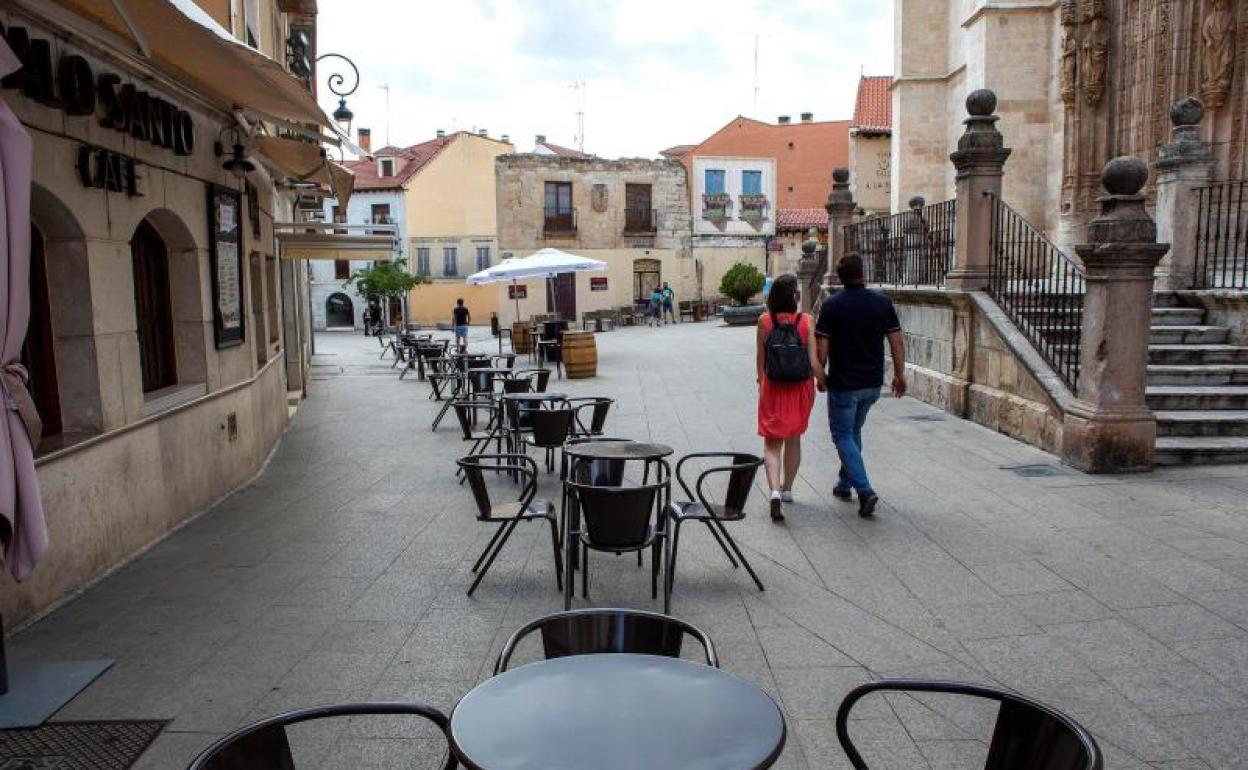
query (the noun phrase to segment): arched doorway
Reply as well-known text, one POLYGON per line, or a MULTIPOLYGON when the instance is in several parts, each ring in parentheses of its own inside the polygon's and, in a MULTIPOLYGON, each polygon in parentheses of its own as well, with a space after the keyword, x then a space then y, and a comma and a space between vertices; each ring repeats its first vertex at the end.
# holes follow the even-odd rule
POLYGON ((354 328, 354 321, 355 317, 353 303, 349 296, 341 292, 335 292, 326 299, 326 328, 332 328, 337 327, 354 328))
POLYGON ((170 291, 168 259, 168 250, 158 231, 145 218, 137 227, 131 242, 136 317, 143 391, 147 393, 177 384, 177 372, 170 291))
POLYGON ((656 259, 636 259, 633 266, 634 274, 634 302, 648 302, 651 294, 661 283, 660 261, 656 259))
POLYGON ((62 423, 52 324, 52 314, 48 288, 45 239, 38 227, 32 224, 30 251, 30 314, 26 337, 21 354, 22 363, 29 373, 30 389, 42 426, 42 436, 50 436, 62 433, 62 423))

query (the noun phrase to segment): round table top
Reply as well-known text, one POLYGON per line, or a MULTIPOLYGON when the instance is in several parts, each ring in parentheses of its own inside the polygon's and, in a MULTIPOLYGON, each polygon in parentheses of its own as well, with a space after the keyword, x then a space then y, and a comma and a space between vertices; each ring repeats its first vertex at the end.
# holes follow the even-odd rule
POLYGON ((591 459, 655 459, 670 456, 674 451, 671 447, 663 444, 631 441, 588 441, 569 445, 564 448, 564 453, 570 456, 591 459))
POLYGON ((457 757, 471 770, 618 770, 641 768, 699 770, 747 770, 770 767, 779 756, 786 739, 785 722, 775 702, 758 687, 717 668, 677 658, 632 654, 597 654, 571 656, 528 664, 490 678, 468 693, 453 710, 450 727, 452 747, 457 757))
POLYGON ((563 400, 567 398, 566 394, 561 392, 543 392, 541 393, 505 393, 501 396, 505 399, 534 402, 563 400))

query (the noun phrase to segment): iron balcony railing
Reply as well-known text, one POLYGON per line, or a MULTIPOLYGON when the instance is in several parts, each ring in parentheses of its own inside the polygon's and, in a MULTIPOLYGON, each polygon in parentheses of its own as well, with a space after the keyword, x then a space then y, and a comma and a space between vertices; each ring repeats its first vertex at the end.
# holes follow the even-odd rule
POLYGON ((624 233, 653 234, 657 229, 657 210, 650 208, 625 208, 624 233))
POLYGON ((544 221, 543 232, 547 235, 571 235, 577 232, 576 218, 576 209, 567 207, 554 207, 546 206, 544 210, 544 221))
POLYGON ((867 281, 876 284, 899 286, 927 286, 942 287, 953 260, 955 239, 956 201, 952 199, 884 217, 877 217, 845 226, 843 230, 845 254, 856 253, 862 258, 867 281))
POLYGON ((1198 206, 1197 237, 1195 247, 1195 288, 1248 289, 1248 213, 1245 208, 1248 180, 1220 182, 1197 188, 1198 206))
POLYGON ((984 193, 990 198, 992 211, 988 293, 1049 364, 1073 391, 1077 388, 1080 368, 1080 348, 1085 290, 1085 277, 1082 267, 1046 239, 1043 234, 1003 201, 990 193, 984 193))

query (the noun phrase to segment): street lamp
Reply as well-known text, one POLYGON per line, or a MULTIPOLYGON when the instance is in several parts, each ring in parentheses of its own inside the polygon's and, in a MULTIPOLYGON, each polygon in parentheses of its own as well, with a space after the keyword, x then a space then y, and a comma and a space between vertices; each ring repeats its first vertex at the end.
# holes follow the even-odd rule
POLYGON ((337 122, 344 132, 349 136, 354 115, 347 105, 346 98, 357 90, 359 83, 359 72, 355 64, 346 56, 335 53, 326 53, 316 58, 315 62, 319 64, 323 59, 330 58, 340 59, 350 67, 352 76, 350 88, 343 88, 348 79, 340 72, 332 72, 327 79, 327 88, 335 95, 339 97, 339 104, 332 114, 333 119, 337 122))

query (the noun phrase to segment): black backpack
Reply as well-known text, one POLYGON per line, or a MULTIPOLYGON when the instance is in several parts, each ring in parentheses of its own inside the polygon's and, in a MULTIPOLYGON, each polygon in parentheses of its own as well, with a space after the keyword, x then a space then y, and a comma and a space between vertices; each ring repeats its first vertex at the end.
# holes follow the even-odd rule
POLYGON ((765 340, 765 357, 764 364, 765 372, 770 380, 778 382, 804 382, 813 376, 807 349, 802 343, 798 325, 791 323, 782 323, 772 314, 772 328, 765 340))

